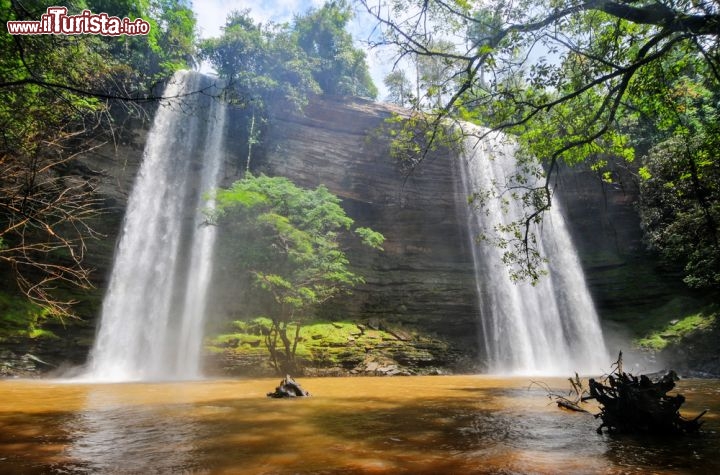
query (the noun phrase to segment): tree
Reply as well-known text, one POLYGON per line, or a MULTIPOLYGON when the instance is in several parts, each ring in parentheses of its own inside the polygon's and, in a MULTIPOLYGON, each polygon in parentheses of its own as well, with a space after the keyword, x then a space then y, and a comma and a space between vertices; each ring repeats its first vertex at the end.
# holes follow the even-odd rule
MULTIPOLYGON (((148 94, 155 80, 154 75, 138 66, 123 63, 122 48, 114 48, 120 39, 86 35, 66 36, 1 34, 0 39, 0 131, 0 262, 12 271, 21 289, 31 299, 58 315, 70 315, 70 302, 52 293, 59 283, 90 288, 90 270, 83 262, 87 240, 96 237, 90 221, 100 210, 98 196, 94 193, 99 172, 87 169, 79 173, 70 173, 78 156, 113 139, 114 120, 124 115, 142 112, 133 106, 120 112, 111 108, 113 104, 137 104, 151 99, 148 94)), ((9 20, 38 20, 52 2, 21 2, 0 0, 0 22, 4 27, 9 20)), ((126 2, 128 10, 120 16, 160 12, 167 17, 175 12, 186 15, 189 10, 176 1, 154 2, 126 2), (154 4, 159 10, 147 9, 154 4)), ((64 2, 70 13, 78 13, 89 6, 84 1, 64 2)), ((177 53, 160 49, 157 57, 171 57, 177 53)), ((94 9, 105 4, 89 2, 94 9)), ((184 30, 185 39, 193 33, 184 30)))
POLYGON ((384 79, 384 83, 388 90, 388 97, 385 99, 400 106, 407 106, 411 105, 413 100, 412 89, 412 84, 403 70, 399 69, 388 74, 384 79))
POLYGON ((415 61, 417 70, 418 91, 423 90, 424 95, 427 99, 427 108, 441 108, 444 102, 452 91, 453 83, 451 79, 454 73, 452 54, 454 50, 454 46, 451 42, 444 40, 432 40, 428 45, 429 51, 433 54, 423 55, 418 55, 415 61))
POLYGON ((311 65, 308 57, 291 36, 285 25, 255 23, 250 14, 250 10, 233 12, 229 15, 221 37, 207 40, 201 45, 202 56, 213 64, 222 77, 226 78, 233 103, 241 107, 267 108, 277 102, 286 107, 297 108, 304 104, 309 93, 319 93, 320 89, 311 74, 311 65))
POLYGON ((402 56, 444 58, 450 67, 445 85, 450 93, 431 125, 439 128, 447 118, 468 120, 515 135, 520 143, 522 160, 541 162, 546 169, 546 181, 539 187, 528 191, 539 199, 528 200, 532 205, 521 222, 508 231, 511 236, 520 233, 516 264, 528 268, 538 265, 531 248, 533 227, 552 202, 551 178, 560 161, 572 164, 592 159, 600 169, 605 156, 613 155, 631 159, 635 157, 631 139, 625 132, 634 124, 662 112, 658 97, 683 102, 671 87, 686 73, 686 67, 672 66, 670 59, 684 58, 682 64, 694 63, 702 72, 706 89, 717 90, 720 77, 720 4, 716 1, 699 2, 664 0, 560 0, 541 2, 537 0, 474 2, 459 0, 390 0, 380 3, 360 0, 383 28, 384 37, 375 44, 392 46, 402 56), (455 43, 454 51, 437 51, 431 46, 439 37, 455 43))
POLYGON ((196 51, 195 18, 190 1, 183 0, 87 0, 87 7, 94 12, 103 12, 120 18, 127 17, 131 20, 142 18, 150 23, 150 30, 147 36, 124 36, 103 38, 109 51, 115 60, 129 68, 134 78, 132 86, 135 93, 141 92, 138 88, 143 87, 146 93, 150 92, 155 83, 164 79, 173 72, 193 64, 196 51))
POLYGON ((279 102, 283 106, 302 106, 308 94, 319 93, 375 97, 377 92, 369 74, 363 51, 353 47, 351 35, 345 30, 352 13, 346 1, 328 3, 318 10, 311 10, 305 15, 295 17, 293 24, 256 23, 250 16, 250 10, 236 11, 229 15, 221 37, 207 40, 201 46, 202 56, 210 61, 224 78, 228 78, 230 88, 240 105, 279 102))
POLYGON ((684 269, 685 281, 690 287, 713 291, 720 290, 720 163, 715 158, 720 150, 720 143, 717 132, 713 131, 709 135, 677 136, 655 146, 643 160, 640 209, 643 227, 651 248, 658 250, 667 262, 680 264, 684 269))
POLYGON ((348 24, 352 17, 352 10, 347 0, 335 0, 324 4, 320 9, 311 9, 306 14, 294 17, 293 34, 297 42, 313 63, 313 76, 325 94, 335 95, 367 97, 373 99, 377 97, 377 89, 370 76, 364 51, 354 47, 352 37, 346 30, 348 24))
MULTIPOLYGON (((216 209, 208 219, 220 227, 221 247, 229 250, 225 260, 232 260, 239 275, 239 282, 249 277, 251 289, 264 295, 264 310, 269 313, 272 323, 266 342, 274 368, 281 374, 289 374, 299 370, 295 355, 302 320, 309 317, 317 306, 363 282, 363 278, 349 269, 349 261, 340 246, 342 234, 351 230, 353 223, 341 207, 339 199, 321 185, 313 190, 297 187, 286 178, 248 175, 228 188, 217 192, 216 209), (289 333, 294 325, 294 335, 289 333)), ((371 229, 359 227, 352 230, 366 246, 380 250, 385 237, 371 229)))
POLYGON ((310 10, 303 16, 296 16, 293 24, 257 23, 251 17, 250 10, 236 11, 229 15, 222 36, 204 41, 200 46, 201 57, 210 61, 227 83, 226 96, 232 104, 245 110, 248 126, 248 151, 245 170, 250 170, 253 145, 260 142, 273 111, 301 110, 310 95, 323 93, 330 94, 375 97, 378 92, 370 77, 364 52, 353 47, 352 39, 345 29, 352 13, 346 1, 328 3, 318 10, 310 10))

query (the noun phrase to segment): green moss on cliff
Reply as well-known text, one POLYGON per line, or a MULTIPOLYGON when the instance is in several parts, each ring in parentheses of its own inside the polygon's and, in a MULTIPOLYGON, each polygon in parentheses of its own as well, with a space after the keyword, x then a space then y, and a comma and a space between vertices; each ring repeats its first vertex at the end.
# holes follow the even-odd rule
MULTIPOLYGON (((364 324, 346 321, 324 321, 309 322, 301 327, 297 349, 297 357, 309 371, 321 369, 330 370, 330 374, 355 373, 409 374, 423 371, 428 368, 447 366, 451 350, 446 342, 417 333, 406 328, 387 328, 378 322, 364 324)), ((246 321, 236 321, 231 324, 230 332, 217 335, 207 341, 207 352, 227 355, 226 360, 231 361, 254 359, 268 359, 268 351, 265 345, 265 335, 269 333, 270 321, 264 317, 246 321)), ((288 329, 288 335, 295 335, 295 327, 288 329)))
POLYGON ((29 301, 24 297, 0 292, 0 341, 21 337, 26 338, 52 338, 56 336, 53 333, 47 330, 41 328, 42 323, 49 317, 49 310, 29 301))
MULTIPOLYGON (((314 322, 301 326, 297 349, 297 356, 303 359, 316 362, 323 359, 328 364, 336 364, 341 362, 341 358, 348 348, 357 347, 378 342, 385 338, 392 338, 388 333, 377 330, 367 330, 353 323, 343 322, 314 322)), ((231 332, 217 335, 210 340, 208 346, 210 350, 231 349, 238 353, 267 355, 264 336, 268 334, 271 322, 268 318, 261 317, 246 321, 233 321, 231 332)), ((288 335, 295 335, 295 325, 290 325, 288 329, 288 335)))
POLYGON ((696 313, 673 319, 660 328, 650 332, 645 336, 636 340, 636 342, 639 346, 655 350, 661 350, 673 343, 681 343, 682 339, 699 332, 709 331, 717 321, 717 313, 709 308, 701 312, 696 313))
MULTIPOLYGON (((717 318, 718 310, 717 305, 708 303, 708 300, 696 296, 678 295, 669 300, 664 304, 646 313, 635 313, 622 321, 623 325, 630 331, 634 343, 637 347, 658 352, 675 347, 682 347, 686 342, 712 330, 720 320, 717 318)), ((715 348, 710 351, 717 353, 715 348)))

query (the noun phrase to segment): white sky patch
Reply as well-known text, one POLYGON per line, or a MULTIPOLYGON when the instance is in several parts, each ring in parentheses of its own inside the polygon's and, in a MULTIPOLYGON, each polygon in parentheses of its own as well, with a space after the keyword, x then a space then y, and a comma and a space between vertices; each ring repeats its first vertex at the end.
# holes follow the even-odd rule
MULTIPOLYGON (((250 14, 257 22, 265 22, 272 21, 276 23, 291 22, 294 14, 303 14, 311 8, 320 8, 326 0, 265 0, 261 2, 254 0, 196 0, 193 5, 199 32, 201 38, 208 38, 220 36, 228 14, 235 10, 241 11, 250 8, 250 14)), ((387 52, 369 50, 367 40, 375 26, 375 21, 365 10, 357 7, 355 16, 348 28, 355 41, 356 47, 363 49, 367 55, 367 61, 372 78, 379 91, 378 98, 383 101, 387 95, 387 90, 383 83, 384 77, 389 73, 392 66, 392 60, 387 52)), ((212 72, 211 66, 204 64, 200 67, 203 72, 212 72)))
POLYGON ((267 0, 260 2, 256 0, 204 0, 200 2, 195 2, 193 9, 196 15, 201 38, 215 37, 221 35, 221 28, 225 23, 227 16, 233 11, 251 10, 250 14, 257 22, 265 22, 272 21, 276 23, 290 22, 295 13, 303 13, 310 9, 319 7, 324 4, 324 0, 267 0))

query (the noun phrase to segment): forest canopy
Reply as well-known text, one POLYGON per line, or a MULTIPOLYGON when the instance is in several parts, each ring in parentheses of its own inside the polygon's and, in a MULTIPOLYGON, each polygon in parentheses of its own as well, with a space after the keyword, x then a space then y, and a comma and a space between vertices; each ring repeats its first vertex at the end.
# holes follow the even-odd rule
POLYGON ((201 45, 201 57, 210 61, 221 76, 227 78, 240 102, 262 105, 271 100, 280 100, 285 105, 302 105, 308 94, 321 93, 332 95, 364 97, 373 99, 377 97, 377 89, 370 76, 364 51, 354 46, 352 37, 346 29, 352 16, 352 10, 349 2, 343 0, 325 3, 320 9, 312 9, 301 15, 296 15, 291 23, 277 24, 272 22, 258 23, 252 18, 250 10, 236 11, 229 15, 220 37, 203 41, 201 45))

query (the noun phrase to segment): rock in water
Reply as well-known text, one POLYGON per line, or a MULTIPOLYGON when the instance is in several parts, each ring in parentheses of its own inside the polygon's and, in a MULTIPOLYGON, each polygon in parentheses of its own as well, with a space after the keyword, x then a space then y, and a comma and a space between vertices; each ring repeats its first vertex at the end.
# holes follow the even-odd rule
POLYGON ((297 383, 291 376, 287 375, 280 383, 278 387, 276 387, 274 392, 267 393, 267 397, 278 398, 301 397, 309 397, 310 393, 304 390, 299 383, 297 383))

